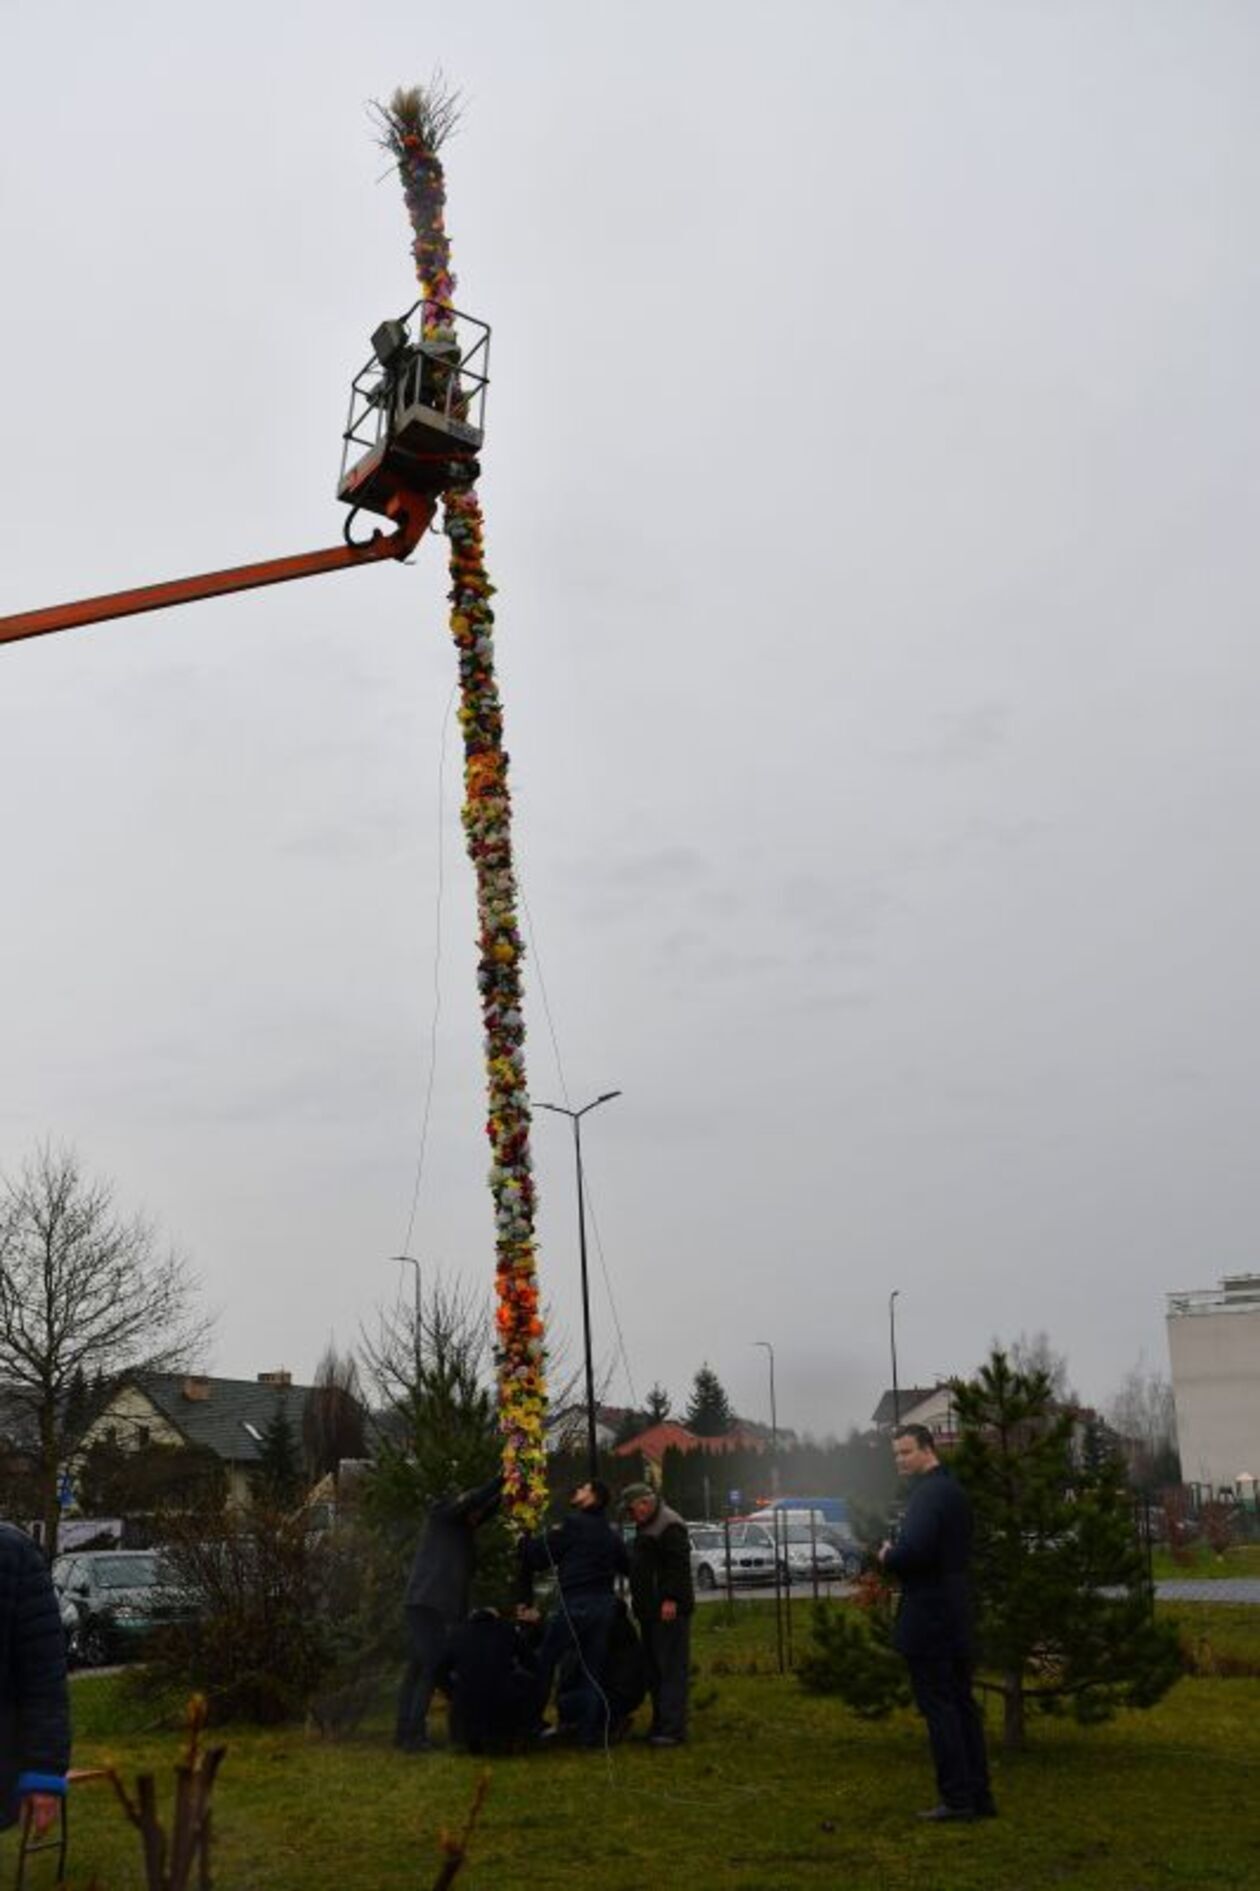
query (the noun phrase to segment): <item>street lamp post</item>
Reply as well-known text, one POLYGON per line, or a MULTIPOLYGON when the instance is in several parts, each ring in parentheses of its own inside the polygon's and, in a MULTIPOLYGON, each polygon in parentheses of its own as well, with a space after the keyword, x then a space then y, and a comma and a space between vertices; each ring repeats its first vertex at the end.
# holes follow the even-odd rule
POLYGON ((773 1481, 777 1495, 779 1477, 777 1413, 775 1383, 775 1361, 774 1348, 771 1342, 764 1340, 758 1340, 751 1343, 766 1350, 768 1357, 770 1406, 771 1416, 773 1481))
MULTIPOLYGON (((780 1514, 776 1505, 772 1513, 772 1529, 774 1542, 776 1630, 779 1673, 784 1672, 785 1664, 783 1575, 785 1571, 780 1552, 780 1514)), ((765 1350, 768 1358, 772 1445, 772 1487, 775 1498, 779 1493, 778 1439, 774 1348, 770 1341, 758 1340, 751 1343, 765 1350)), ((790 1588, 788 1594, 788 1633, 790 1637, 790 1588)))
POLYGON ((421 1294, 421 1269, 419 1259, 408 1254, 400 1254, 391 1257, 393 1263, 410 1266, 414 1269, 413 1286, 413 1347, 417 1384, 419 1380, 422 1355, 421 1324, 422 1303, 421 1294))
POLYGON ((590 1478, 598 1475, 598 1449, 596 1433, 596 1415, 584 1207, 584 1186, 580 1126, 582 1117, 601 1105, 621 1095, 619 1089, 601 1095, 579 1110, 531 1100, 532 1106, 565 1116, 571 1121, 573 1128, 577 1191, 581 1291, 582 1306, 587 1417, 588 1466, 590 1478))
POLYGON ((896 1341, 895 1306, 900 1290, 892 1290, 889 1296, 889 1318, 894 1430, 900 1422, 899 1396, 896 1341))

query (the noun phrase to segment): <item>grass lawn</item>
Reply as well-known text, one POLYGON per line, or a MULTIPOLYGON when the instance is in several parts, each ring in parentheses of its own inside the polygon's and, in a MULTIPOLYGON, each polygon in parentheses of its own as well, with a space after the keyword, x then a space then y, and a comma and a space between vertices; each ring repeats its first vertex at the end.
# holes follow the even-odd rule
POLYGON ((1153 1569, 1156 1580, 1217 1580, 1231 1578, 1260 1578, 1260 1543, 1233 1545, 1219 1556, 1204 1543, 1188 1547, 1181 1562, 1177 1562, 1166 1548, 1154 1552, 1153 1569))
MULTIPOLYGON (((492 1763, 489 1797, 458 1891, 692 1891, 785 1891, 792 1886, 867 1891, 1173 1891, 1173 1887, 1260 1885, 1260 1678, 1187 1678, 1158 1708, 1085 1731, 1068 1722, 1033 1720, 1031 1751, 1015 1758, 994 1755, 1000 1819, 969 1827, 921 1828, 912 1815, 934 1799, 921 1724, 909 1712, 869 1726, 774 1671, 773 1630, 765 1605, 740 1604, 732 1627, 719 1607, 699 1612, 693 1743, 678 1752, 654 1752, 635 1742, 606 1755, 547 1750, 492 1763)), ((216 1886, 223 1891, 428 1891, 438 1870, 437 1829, 461 1823, 481 1769, 477 1761, 443 1752, 409 1758, 391 1751, 385 1713, 356 1737, 332 1746, 299 1731, 221 1730, 230 1749, 216 1789, 216 1886)), ((139 1765, 156 1765, 165 1791, 175 1736, 127 1731, 127 1707, 116 1680, 89 1676, 75 1682, 78 1765, 110 1757, 132 1776, 139 1765)), ((82 1787, 75 1805, 71 1884, 84 1891, 93 1870, 107 1891, 140 1885, 136 1844, 105 1786, 82 1787)), ((1260 1663, 1260 1610, 1180 1607, 1192 1635, 1260 1663)), ((807 1608, 798 1603, 797 1644, 806 1634, 807 1608)), ((13 1869, 0 1850, 0 1882, 13 1869)))

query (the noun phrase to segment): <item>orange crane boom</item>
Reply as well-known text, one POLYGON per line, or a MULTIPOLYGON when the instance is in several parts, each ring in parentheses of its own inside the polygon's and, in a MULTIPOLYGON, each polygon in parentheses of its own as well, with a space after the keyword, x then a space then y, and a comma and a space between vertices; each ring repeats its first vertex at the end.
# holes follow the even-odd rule
POLYGON ((395 530, 388 534, 377 530, 366 540, 144 586, 0 618, 0 643, 16 641, 207 598, 388 559, 405 559, 416 547, 435 514, 436 498, 409 491, 389 503, 389 514, 395 521, 395 530))
POLYGON ((419 300, 401 317, 381 324, 372 337, 373 356, 353 380, 337 497, 351 508, 345 541, 340 545, 0 617, 0 645, 221 595, 411 555, 430 524, 442 493, 476 479, 488 372, 490 330, 486 324, 450 306, 419 300), (348 538, 349 525, 360 510, 386 517, 395 529, 357 542, 348 538), (425 336, 423 310, 444 325, 437 341, 425 336))

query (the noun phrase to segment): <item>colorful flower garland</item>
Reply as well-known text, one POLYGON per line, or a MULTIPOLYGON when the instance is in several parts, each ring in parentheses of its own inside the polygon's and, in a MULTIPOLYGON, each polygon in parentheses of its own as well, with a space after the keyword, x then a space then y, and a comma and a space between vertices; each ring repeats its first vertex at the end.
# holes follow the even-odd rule
MULTIPOLYGON (((487 1133, 494 1153, 489 1177, 496 1217, 496 1355, 506 1514, 517 1528, 537 1529, 546 1503, 544 1331, 538 1290, 534 1233, 535 1193, 529 1143, 531 1117, 526 1083, 521 978, 523 946, 517 925, 507 755, 502 746, 502 709, 494 670, 492 586, 485 563, 483 514, 475 486, 454 486, 443 495, 444 527, 450 542, 450 627, 459 652, 460 709, 465 751, 465 801, 461 817, 476 878, 480 953, 478 976, 484 1023, 488 1097, 487 1133)), ((444 221, 445 182, 437 150, 454 119, 453 101, 432 90, 396 93, 384 117, 388 145, 396 156, 415 237, 413 250, 423 301, 423 335, 426 340, 454 340, 449 311, 455 288, 444 221)))

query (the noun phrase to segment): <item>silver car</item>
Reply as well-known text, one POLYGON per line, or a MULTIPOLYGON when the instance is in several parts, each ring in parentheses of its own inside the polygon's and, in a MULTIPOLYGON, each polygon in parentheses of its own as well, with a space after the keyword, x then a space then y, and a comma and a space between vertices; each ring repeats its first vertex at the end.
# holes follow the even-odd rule
POLYGON ((738 1585, 774 1582, 775 1568, 773 1542, 756 1525, 733 1523, 727 1528, 711 1525, 689 1525, 692 1573, 697 1588, 704 1592, 727 1586, 728 1578, 728 1539, 729 1543, 729 1583, 738 1585))

